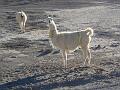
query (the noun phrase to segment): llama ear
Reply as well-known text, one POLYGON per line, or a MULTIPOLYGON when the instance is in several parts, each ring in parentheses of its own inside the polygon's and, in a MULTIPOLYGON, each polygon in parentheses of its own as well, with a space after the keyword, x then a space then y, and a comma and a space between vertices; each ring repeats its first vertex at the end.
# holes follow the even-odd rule
POLYGON ((53 19, 53 15, 48 15, 48 19, 54 20, 53 19))
POLYGON ((49 19, 50 19, 49 15, 48 18, 49 19))
POLYGON ((53 20, 53 18, 52 17, 48 17, 49 20, 53 20))
POLYGON ((52 15, 51 15, 51 16, 52 21, 54 16, 52 15))

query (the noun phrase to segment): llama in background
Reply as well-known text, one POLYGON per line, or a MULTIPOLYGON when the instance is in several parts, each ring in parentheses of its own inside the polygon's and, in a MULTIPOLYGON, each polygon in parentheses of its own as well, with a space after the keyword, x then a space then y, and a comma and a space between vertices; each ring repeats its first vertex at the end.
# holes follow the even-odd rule
POLYGON ((16 17, 17 22, 19 23, 20 28, 24 33, 25 31, 25 26, 27 19, 27 14, 26 16, 25 12, 21 11, 19 12, 17 12, 16 17))

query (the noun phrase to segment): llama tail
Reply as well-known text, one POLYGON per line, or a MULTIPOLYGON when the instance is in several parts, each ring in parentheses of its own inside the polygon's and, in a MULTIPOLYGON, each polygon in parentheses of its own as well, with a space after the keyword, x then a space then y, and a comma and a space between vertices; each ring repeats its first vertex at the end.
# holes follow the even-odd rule
POLYGON ((87 34, 87 35, 92 36, 93 36, 93 32, 94 32, 92 28, 89 28, 85 29, 85 30, 87 34))

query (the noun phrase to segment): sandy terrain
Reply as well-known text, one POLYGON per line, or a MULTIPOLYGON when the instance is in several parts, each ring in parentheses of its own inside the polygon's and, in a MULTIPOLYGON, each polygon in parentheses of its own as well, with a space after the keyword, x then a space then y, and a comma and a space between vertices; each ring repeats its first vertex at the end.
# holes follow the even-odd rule
POLYGON ((120 26, 120 0, 0 0, 0 90, 59 90, 120 90, 120 30, 119 32, 120 26), (91 47, 92 59, 91 63, 102 68, 102 69, 94 67, 84 67, 83 62, 82 54, 81 50, 77 50, 69 55, 68 60, 68 68, 66 69, 63 68, 62 57, 59 49, 53 49, 49 43, 48 32, 48 27, 47 16, 49 15, 53 16, 56 23, 59 31, 79 31, 88 27, 92 27, 94 30, 94 35, 92 38, 91 47), (16 11, 20 10, 24 10, 28 16, 28 20, 26 26, 26 33, 21 33, 19 28, 18 23, 16 23, 15 17, 16 11))

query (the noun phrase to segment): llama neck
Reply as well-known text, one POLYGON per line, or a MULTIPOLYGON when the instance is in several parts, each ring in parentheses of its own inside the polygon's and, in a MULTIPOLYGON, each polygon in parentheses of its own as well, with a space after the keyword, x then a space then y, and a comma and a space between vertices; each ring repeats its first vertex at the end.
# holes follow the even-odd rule
POLYGON ((50 28, 49 37, 51 38, 56 35, 57 35, 58 31, 57 32, 57 28, 54 22, 53 21, 50 25, 49 23, 49 30, 50 28))

